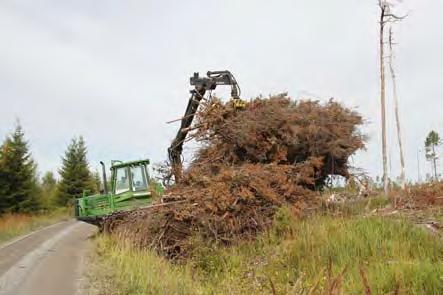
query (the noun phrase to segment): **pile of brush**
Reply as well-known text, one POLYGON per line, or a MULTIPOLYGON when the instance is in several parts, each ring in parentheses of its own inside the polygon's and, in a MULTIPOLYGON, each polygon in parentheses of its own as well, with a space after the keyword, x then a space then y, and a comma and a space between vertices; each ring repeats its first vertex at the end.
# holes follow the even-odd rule
POLYGON ((196 118, 191 135, 201 146, 180 182, 169 188, 163 198, 164 202, 175 202, 169 205, 155 205, 151 208, 116 214, 104 221, 104 230, 129 238, 138 247, 155 249, 160 253, 170 258, 182 258, 192 254, 192 239, 197 237, 227 245, 239 240, 253 238, 271 225, 276 211, 280 206, 290 206, 296 214, 302 214, 307 207, 315 207, 318 202, 317 189, 321 189, 330 175, 349 176, 348 158, 358 150, 364 148, 364 139, 358 128, 363 122, 360 115, 334 101, 323 104, 316 101, 292 101, 286 94, 265 99, 258 98, 246 103, 246 107, 240 110, 233 107, 232 103, 223 103, 216 98, 204 103, 196 118))
POLYGON ((408 187, 406 191, 394 191, 392 194, 396 202, 396 208, 401 209, 409 209, 420 210, 432 208, 439 208, 443 207, 443 182, 431 182, 429 183, 421 184, 408 187))

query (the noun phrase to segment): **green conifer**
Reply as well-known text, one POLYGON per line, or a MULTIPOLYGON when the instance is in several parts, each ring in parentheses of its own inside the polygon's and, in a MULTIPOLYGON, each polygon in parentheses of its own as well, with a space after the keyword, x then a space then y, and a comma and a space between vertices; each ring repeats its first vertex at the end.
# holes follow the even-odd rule
POLYGON ((36 165, 29 151, 28 143, 25 139, 23 130, 18 122, 15 131, 8 136, 0 148, 0 213, 11 212, 11 213, 26 212, 34 212, 38 210, 40 206, 37 194, 36 165))
POLYGON ((87 148, 84 140, 81 136, 77 138, 73 138, 67 149, 63 158, 62 159, 62 167, 59 172, 61 179, 58 185, 56 200, 58 204, 63 206, 71 204, 76 198, 81 197, 84 191, 91 193, 95 192, 94 180, 89 168, 87 157, 87 148))

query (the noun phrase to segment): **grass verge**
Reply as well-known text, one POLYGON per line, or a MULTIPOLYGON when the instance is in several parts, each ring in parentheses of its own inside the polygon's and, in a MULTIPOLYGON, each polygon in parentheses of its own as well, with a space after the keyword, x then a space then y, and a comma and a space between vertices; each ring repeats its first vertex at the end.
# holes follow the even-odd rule
POLYGON ((1 217, 0 218, 0 245, 12 239, 22 235, 57 222, 61 221, 69 217, 68 209, 57 209, 48 214, 42 215, 14 214, 7 214, 1 217))
POLYGON ((297 294, 363 294, 369 290, 374 294, 438 294, 443 288, 443 244, 441 240, 404 219, 397 219, 377 217, 345 216, 337 217, 317 215, 305 220, 299 220, 292 217, 287 209, 281 209, 277 215, 273 228, 253 242, 245 242, 229 249, 205 244, 202 240, 195 239, 199 246, 193 258, 185 263, 172 263, 149 251, 139 251, 108 236, 102 236, 97 239, 97 250, 93 263, 97 269, 91 279, 95 284, 99 294, 297 294))

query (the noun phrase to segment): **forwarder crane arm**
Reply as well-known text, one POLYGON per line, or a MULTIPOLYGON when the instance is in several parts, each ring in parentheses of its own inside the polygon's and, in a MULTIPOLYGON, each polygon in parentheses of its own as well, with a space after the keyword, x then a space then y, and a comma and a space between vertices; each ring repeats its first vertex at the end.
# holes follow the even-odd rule
POLYGON ((231 72, 226 70, 224 71, 207 71, 207 77, 200 77, 199 73, 195 73, 190 79, 190 84, 195 87, 190 91, 191 95, 185 113, 181 120, 181 125, 176 136, 168 149, 168 155, 172 170, 172 173, 175 179, 175 182, 179 182, 182 176, 183 167, 182 166, 182 157, 183 145, 187 136, 201 100, 207 91, 214 90, 219 85, 231 85, 231 96, 235 107, 242 107, 243 103, 240 99, 240 88, 231 72))

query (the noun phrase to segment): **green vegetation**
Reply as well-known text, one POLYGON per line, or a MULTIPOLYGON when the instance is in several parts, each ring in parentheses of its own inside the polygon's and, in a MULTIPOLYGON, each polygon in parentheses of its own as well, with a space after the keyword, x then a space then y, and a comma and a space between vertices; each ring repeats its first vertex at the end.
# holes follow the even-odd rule
POLYGON ((87 150, 84 139, 81 136, 77 138, 73 138, 66 151, 62 161, 62 167, 59 172, 61 177, 58 187, 56 196, 57 204, 61 206, 65 206, 69 204, 77 197, 77 198, 82 196, 83 191, 87 191, 90 193, 94 193, 98 191, 100 187, 97 187, 97 180, 89 169, 87 158, 87 150))
POLYGON ((81 136, 73 139, 67 150, 63 159, 63 165, 60 171, 61 179, 58 183, 52 171, 48 171, 40 178, 37 172, 37 165, 33 159, 23 129, 18 121, 14 130, 8 135, 0 146, 0 217, 9 214, 49 214, 53 211, 71 204, 73 199, 80 196, 84 190, 94 193, 98 191, 100 186, 99 173, 92 174, 89 169, 86 154, 87 152, 85 142, 81 136))
POLYGON ((52 172, 48 171, 43 176, 41 180, 40 187, 40 197, 41 207, 46 211, 50 211, 56 208, 56 201, 57 181, 52 172))
POLYGON ((326 294, 331 288, 342 289, 345 294, 363 294, 365 289, 362 276, 366 278, 373 294, 386 294, 395 290, 406 291, 410 294, 438 294, 443 288, 443 244, 441 240, 406 220, 389 218, 352 216, 333 217, 328 215, 318 215, 302 220, 292 217, 287 209, 281 209, 276 217, 273 228, 253 242, 245 242, 229 249, 206 244, 197 239, 198 249, 193 258, 186 262, 172 263, 148 251, 137 250, 106 236, 99 237, 97 241, 98 248, 95 263, 101 271, 93 271, 99 291, 106 294, 300 294, 326 294))
POLYGON ((430 131, 426 138, 425 143, 426 159, 432 163, 434 180, 438 179, 437 167, 437 163, 438 155, 436 152, 436 148, 438 148, 442 143, 442 142, 439 135, 436 131, 432 130, 433 131, 430 131))
POLYGON ((13 214, 6 214, 0 217, 0 245, 5 242, 19 236, 49 225, 53 224, 66 219, 69 215, 67 209, 57 209, 48 214, 44 215, 13 214))
POLYGON ((24 137, 24 133, 19 123, 17 123, 15 131, 8 135, 0 148, 0 214, 11 213, 27 213, 39 210, 39 208, 36 169, 36 165, 30 154, 28 144, 24 137))
POLYGON ((199 293, 203 286, 198 282, 193 280, 191 269, 189 266, 173 265, 165 259, 159 257, 151 252, 144 252, 135 250, 128 246, 119 245, 112 239, 106 236, 101 236, 97 241, 97 253, 91 266, 93 270, 89 273, 93 289, 98 289, 99 294, 192 294, 199 293))

